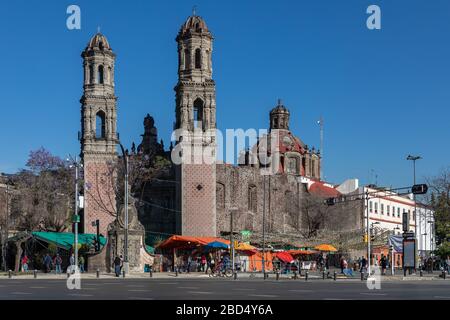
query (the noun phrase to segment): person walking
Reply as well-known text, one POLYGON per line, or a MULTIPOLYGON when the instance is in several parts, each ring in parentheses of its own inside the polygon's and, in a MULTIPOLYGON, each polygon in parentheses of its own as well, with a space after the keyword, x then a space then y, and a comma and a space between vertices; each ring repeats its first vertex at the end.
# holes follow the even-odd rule
POLYGON ((382 270, 382 275, 385 275, 386 271, 387 263, 386 258, 383 253, 381 256, 380 263, 382 270))
POLYGON ((81 255, 79 259, 79 268, 81 273, 85 272, 84 271, 84 267, 85 263, 84 257, 81 255))
POLYGON ((22 264, 22 271, 24 272, 28 272, 28 262, 29 260, 27 255, 25 253, 24 255, 21 262, 22 264))
POLYGON ((49 254, 47 253, 44 258, 43 263, 45 267, 45 271, 46 273, 50 273, 51 272, 51 268, 52 260, 49 254))
POLYGON ((116 277, 120 277, 121 265, 121 258, 119 256, 116 256, 115 260, 114 258, 114 269, 116 277))
POLYGON ((344 272, 344 263, 345 259, 343 255, 340 259, 340 262, 341 274, 345 273, 344 272))
POLYGON ((201 271, 204 272, 205 272, 205 268, 207 261, 206 256, 203 254, 201 257, 201 271))
POLYGON ((57 253, 54 259, 55 271, 56 274, 60 274, 61 273, 62 259, 60 255, 58 254, 57 253))

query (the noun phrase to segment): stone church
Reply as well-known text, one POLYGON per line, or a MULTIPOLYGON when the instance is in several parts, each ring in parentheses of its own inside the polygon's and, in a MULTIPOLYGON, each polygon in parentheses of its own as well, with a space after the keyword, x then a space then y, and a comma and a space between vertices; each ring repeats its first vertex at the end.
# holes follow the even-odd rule
MULTIPOLYGON (((299 231, 303 225, 302 203, 313 194, 323 197, 333 197, 339 194, 336 188, 323 182, 320 176, 321 156, 319 150, 310 147, 289 130, 290 111, 280 100, 268 114, 268 134, 259 138, 256 144, 241 154, 239 164, 233 165, 216 160, 217 142, 215 132, 217 127, 216 110, 216 90, 213 74, 213 35, 202 18, 193 14, 182 25, 176 38, 178 49, 178 81, 175 87, 175 116, 174 129, 180 133, 167 151, 159 141, 154 120, 149 114, 144 120, 144 131, 141 142, 137 148, 132 144, 130 156, 143 155, 153 156, 157 154, 172 162, 175 153, 183 159, 181 163, 173 162, 169 169, 138 190, 143 200, 138 207, 139 220, 147 233, 166 235, 177 234, 196 236, 223 236, 229 233, 231 228, 230 221, 233 214, 233 232, 247 231, 256 234, 263 232, 272 233, 290 233, 299 231), (261 145, 275 146, 278 154, 278 162, 262 165, 256 155, 261 151, 261 145), (196 146, 209 151, 208 155, 212 161, 196 163, 193 150, 196 146), (273 174, 261 174, 269 166, 277 166, 273 174)), ((116 207, 113 183, 107 182, 109 163, 118 159, 117 146, 119 139, 117 132, 117 98, 114 92, 115 55, 105 35, 97 33, 90 41, 82 54, 84 70, 84 94, 81 100, 81 149, 84 167, 85 191, 84 232, 96 232, 90 222, 100 219, 101 233, 106 234, 109 226, 114 222, 116 207)))

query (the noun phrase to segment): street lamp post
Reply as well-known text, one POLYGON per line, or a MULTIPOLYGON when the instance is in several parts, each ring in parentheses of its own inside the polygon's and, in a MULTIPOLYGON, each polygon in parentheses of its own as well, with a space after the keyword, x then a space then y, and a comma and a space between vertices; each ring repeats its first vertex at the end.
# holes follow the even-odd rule
POLYGON ((79 211, 79 168, 83 166, 82 165, 79 161, 77 155, 70 166, 75 168, 75 185, 74 214, 73 218, 74 228, 74 265, 75 263, 74 270, 71 271, 73 272, 78 268, 78 224, 80 220, 78 215, 79 211))
MULTIPOLYGON (((370 225, 370 232, 368 236, 369 252, 369 257, 371 253, 371 245, 370 247, 371 236, 373 232, 373 226, 381 223, 379 222, 372 222, 370 225)), ((368 273, 370 276, 370 269, 369 267, 368 273)), ((369 265, 370 267, 370 263, 369 261, 369 265)))
POLYGON ((123 155, 124 167, 125 171, 124 178, 124 189, 125 187, 124 194, 124 211, 125 215, 124 220, 125 227, 124 244, 124 270, 127 275, 129 271, 128 250, 128 235, 129 231, 128 206, 128 195, 129 197, 128 190, 129 186, 128 185, 128 179, 129 171, 128 156, 122 144, 119 142, 120 147, 123 155))
MULTIPOLYGON (((413 192, 414 207, 414 211, 415 233, 416 246, 415 244, 415 269, 417 268, 418 256, 418 244, 417 227, 418 223, 417 218, 417 209, 416 200, 416 196, 413 192)), ((410 161, 413 161, 413 183, 414 181, 413 185, 416 185, 416 161, 422 159, 422 157, 420 156, 416 156, 408 155, 406 159, 410 161)))
POLYGON ((230 211, 230 251, 232 258, 232 271, 234 275, 235 269, 235 252, 233 232, 234 232, 233 227, 233 221, 234 215, 237 210, 237 208, 231 208, 230 211))
POLYGON ((370 227, 369 208, 369 192, 370 191, 366 190, 366 224, 367 244, 367 264, 368 262, 367 270, 369 277, 371 273, 371 267, 370 269, 371 261, 371 250, 370 246, 371 246, 370 240, 371 242, 370 235, 370 227))

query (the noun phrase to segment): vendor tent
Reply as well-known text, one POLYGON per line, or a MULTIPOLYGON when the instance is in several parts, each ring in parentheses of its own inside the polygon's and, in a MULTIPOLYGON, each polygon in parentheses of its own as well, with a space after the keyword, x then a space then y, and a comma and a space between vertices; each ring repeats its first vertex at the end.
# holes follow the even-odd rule
POLYGON ((338 250, 335 247, 329 244, 322 244, 317 246, 316 245, 315 249, 320 251, 331 252, 335 252, 338 250))
MULTIPOLYGON (((74 243, 74 233, 59 232, 32 232, 32 237, 39 240, 56 245, 58 247, 63 249, 70 250, 74 243)), ((97 238, 97 234, 78 234, 78 244, 83 245, 94 246, 97 238)), ((99 236, 101 246, 104 246, 106 243, 106 238, 99 236)))
POLYGON ((281 252, 278 252, 275 254, 278 259, 285 263, 293 263, 294 261, 294 259, 291 254, 285 251, 281 252))
POLYGON ((225 243, 218 241, 214 241, 209 243, 204 246, 209 249, 229 249, 229 245, 225 244, 225 243))
MULTIPOLYGON (((258 252, 253 255, 249 256, 249 270, 252 271, 262 271, 262 259, 263 255, 262 252, 258 252)), ((264 264, 265 266, 265 271, 273 270, 272 259, 273 259, 273 255, 270 251, 266 251, 264 256, 265 260, 264 264)))
POLYGON ((313 250, 288 250, 287 252, 291 254, 292 256, 303 255, 310 255, 319 253, 319 251, 313 250))
POLYGON ((199 237, 187 236, 173 235, 156 247, 159 249, 181 249, 194 248, 194 247, 207 245, 209 243, 216 241, 224 243, 229 245, 231 241, 215 237, 199 237))

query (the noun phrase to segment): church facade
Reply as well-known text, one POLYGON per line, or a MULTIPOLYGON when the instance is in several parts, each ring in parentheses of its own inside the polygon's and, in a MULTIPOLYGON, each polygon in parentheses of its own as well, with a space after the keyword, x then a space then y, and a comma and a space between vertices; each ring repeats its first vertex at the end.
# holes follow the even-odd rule
MULTIPOLYGON (((164 150, 163 142, 158 142, 157 130, 153 118, 148 114, 144 121, 144 133, 137 149, 132 145, 130 157, 139 155, 160 156, 171 162, 170 168, 144 185, 138 186, 134 194, 141 194, 138 206, 139 218, 146 232, 165 235, 176 234, 195 236, 223 236, 232 231, 246 231, 257 234, 264 231, 270 233, 295 233, 305 227, 304 204, 310 196, 331 197, 340 195, 336 188, 321 181, 320 172, 321 155, 319 151, 309 147, 289 129, 290 111, 280 100, 268 114, 268 134, 259 138, 254 146, 243 152, 237 165, 226 164, 216 159, 216 130, 217 126, 216 111, 216 89, 213 77, 213 36, 202 17, 193 14, 182 25, 176 39, 178 47, 178 80, 175 87, 175 118, 174 127, 176 139, 168 151, 164 150), (273 147, 277 150, 277 162, 263 165, 258 157, 263 145, 273 147), (197 161, 194 149, 203 149, 202 156, 207 156, 208 161, 197 161), (262 174, 269 166, 275 167, 272 174, 262 174), (174 161, 175 157, 182 161, 174 161)), ((104 229, 114 221, 115 204, 110 200, 113 188, 103 177, 108 176, 108 163, 118 157, 116 151, 118 140, 116 128, 117 124, 116 98, 114 94, 114 68, 115 56, 105 36, 97 33, 91 40, 82 55, 84 59, 84 94, 82 98, 82 131, 81 140, 85 179, 85 230, 90 231, 91 220, 100 219, 104 229), (89 190, 100 189, 94 196, 89 190), (111 203, 105 206, 100 204, 111 203)), ((315 227, 325 227, 326 222, 318 221, 315 227)))

